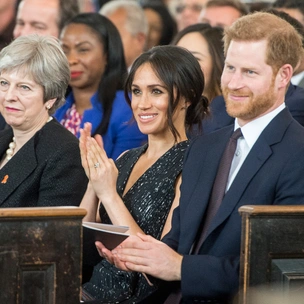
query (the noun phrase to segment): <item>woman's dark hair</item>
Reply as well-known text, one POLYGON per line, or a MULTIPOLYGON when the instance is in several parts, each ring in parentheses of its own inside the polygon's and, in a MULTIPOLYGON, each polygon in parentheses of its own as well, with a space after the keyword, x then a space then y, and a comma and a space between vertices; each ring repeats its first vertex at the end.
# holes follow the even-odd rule
POLYGON ((222 42, 223 34, 223 29, 219 27, 213 27, 208 24, 202 23, 198 23, 187 27, 178 33, 173 39, 172 44, 176 45, 182 37, 189 33, 198 32, 204 37, 208 44, 208 49, 212 59, 212 73, 210 79, 210 89, 208 93, 210 102, 214 99, 213 98, 222 94, 221 87, 221 76, 223 69, 224 65, 224 61, 223 40, 222 42))
POLYGON ((298 10, 303 16, 304 14, 304 4, 303 0, 277 0, 272 3, 272 7, 276 9, 277 8, 282 8, 293 9, 298 10))
POLYGON ((130 95, 134 78, 137 70, 144 64, 149 64, 168 91, 169 97, 169 103, 167 112, 168 124, 176 142, 180 135, 174 126, 172 118, 175 111, 181 99, 184 98, 189 104, 187 109, 185 123, 187 130, 191 131, 192 127, 196 124, 201 131, 202 120, 208 112, 208 102, 207 98, 203 96, 204 84, 204 76, 201 70, 199 63, 191 53, 185 49, 180 47, 168 45, 169 46, 157 46, 142 54, 136 59, 132 66, 125 85, 125 97, 130 105, 131 101, 130 95))
POLYGON ((103 75, 100 80, 97 92, 99 102, 102 104, 103 110, 103 117, 94 134, 100 134, 102 135, 106 133, 109 123, 112 111, 112 107, 116 94, 117 90, 122 90, 123 86, 124 78, 127 73, 126 64, 125 62, 123 48, 119 32, 110 20, 98 13, 82 13, 71 19, 66 25, 73 24, 83 24, 91 28, 94 33, 98 36, 103 47, 104 52, 107 57, 107 64, 103 75))
POLYGON ((162 30, 160 39, 158 43, 158 45, 166 45, 170 44, 174 36, 176 35, 177 31, 177 25, 175 19, 173 18, 166 5, 161 2, 147 2, 143 1, 142 0, 141 5, 143 9, 150 9, 154 11, 160 16, 162 23, 162 30))

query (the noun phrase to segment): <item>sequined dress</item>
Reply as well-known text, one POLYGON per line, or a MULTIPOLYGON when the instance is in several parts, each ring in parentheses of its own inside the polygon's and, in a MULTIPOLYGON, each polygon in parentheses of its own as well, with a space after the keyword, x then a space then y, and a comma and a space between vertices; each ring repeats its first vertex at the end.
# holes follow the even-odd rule
MULTIPOLYGON (((129 211, 142 230, 147 234, 151 235, 159 240, 163 229, 175 195, 175 183, 182 170, 183 160, 185 151, 189 144, 188 140, 177 144, 170 149, 155 162, 134 184, 122 198, 129 211)), ((142 297, 146 296, 153 291, 153 287, 149 286, 142 274, 126 272, 118 269, 103 259, 94 268, 93 274, 89 282, 83 285, 84 292, 89 294, 103 303, 118 303, 129 299, 127 303, 137 303, 142 297)), ((124 190, 131 171, 141 155, 147 150, 147 144, 139 148, 133 149, 127 152, 115 162, 119 172, 117 186, 118 193, 122 196, 124 190)), ((102 205, 100 212, 100 216, 103 223, 112 223, 102 205)))

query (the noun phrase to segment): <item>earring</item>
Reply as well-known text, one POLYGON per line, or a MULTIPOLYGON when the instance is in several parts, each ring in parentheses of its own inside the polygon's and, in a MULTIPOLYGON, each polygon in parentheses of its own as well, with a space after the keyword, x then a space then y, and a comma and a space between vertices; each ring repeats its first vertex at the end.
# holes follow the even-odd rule
POLYGON ((52 107, 48 104, 47 103, 46 107, 48 110, 52 107))

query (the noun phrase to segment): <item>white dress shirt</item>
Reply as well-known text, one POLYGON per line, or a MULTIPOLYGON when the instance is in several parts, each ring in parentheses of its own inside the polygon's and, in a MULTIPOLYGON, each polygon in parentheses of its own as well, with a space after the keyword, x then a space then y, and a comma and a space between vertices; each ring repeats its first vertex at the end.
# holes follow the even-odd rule
MULTIPOLYGON (((285 107, 285 103, 284 103, 274 110, 244 125, 241 129, 243 136, 238 139, 236 150, 231 166, 226 188, 226 192, 227 192, 236 176, 251 149, 259 137, 262 132, 275 116, 279 114, 285 107)), ((235 119, 235 125, 234 130, 240 127, 238 123, 237 119, 235 119)))
POLYGON ((292 75, 291 82, 294 86, 295 85, 299 85, 299 84, 304 77, 304 71, 302 72, 301 72, 293 76, 292 75))

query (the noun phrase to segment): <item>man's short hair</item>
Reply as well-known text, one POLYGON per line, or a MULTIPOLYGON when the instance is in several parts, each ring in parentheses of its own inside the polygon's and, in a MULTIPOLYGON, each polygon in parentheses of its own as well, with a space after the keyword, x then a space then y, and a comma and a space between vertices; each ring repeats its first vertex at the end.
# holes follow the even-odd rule
MULTIPOLYGON (((117 0, 113 0, 108 2, 102 6, 99 12, 101 15, 108 16, 120 9, 124 10, 127 16, 126 19, 126 28, 131 35, 135 36, 139 33, 144 33, 146 36, 148 32, 148 25, 144 11, 140 5, 135 1, 117 0)), ((64 1, 66 0, 61 0, 64 1)))
POLYGON ((251 42, 265 40, 267 41, 266 63, 272 67, 274 71, 276 71, 285 64, 289 64, 294 68, 296 67, 300 59, 303 55, 302 38, 300 34, 286 21, 281 18, 269 13, 263 12, 257 12, 252 14, 239 18, 233 25, 225 29, 224 40, 224 48, 225 56, 232 40, 237 41, 244 41, 251 42))
POLYGON ((241 17, 249 13, 249 9, 246 4, 238 0, 210 0, 205 4, 205 8, 214 7, 224 7, 226 6, 231 7, 239 11, 241 17))

